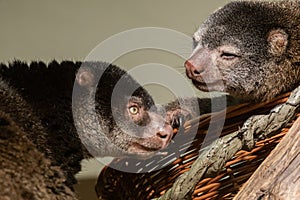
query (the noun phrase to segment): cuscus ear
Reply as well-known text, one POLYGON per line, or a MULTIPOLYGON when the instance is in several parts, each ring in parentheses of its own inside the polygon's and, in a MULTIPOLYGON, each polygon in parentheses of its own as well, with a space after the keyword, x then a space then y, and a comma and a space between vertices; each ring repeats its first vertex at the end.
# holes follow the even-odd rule
POLYGON ((83 87, 89 87, 94 85, 95 83, 95 79, 94 75, 90 70, 90 69, 83 67, 81 67, 78 71, 76 76, 76 80, 79 85, 83 87))
POLYGON ((284 30, 280 29, 277 29, 273 30, 268 33, 268 37, 267 37, 269 45, 269 52, 275 56, 279 56, 283 55, 286 51, 286 50, 288 43, 288 35, 284 30))

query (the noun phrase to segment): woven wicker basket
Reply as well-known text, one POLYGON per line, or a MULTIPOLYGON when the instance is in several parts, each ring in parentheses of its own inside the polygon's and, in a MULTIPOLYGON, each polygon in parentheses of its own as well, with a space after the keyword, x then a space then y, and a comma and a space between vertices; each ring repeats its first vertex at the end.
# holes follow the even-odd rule
MULTIPOLYGON (((150 199, 158 197, 165 193, 172 185, 178 176, 189 170, 191 165, 198 156, 200 147, 208 128, 212 116, 208 114, 190 121, 184 133, 178 135, 180 143, 175 142, 174 146, 181 147, 176 152, 171 146, 168 151, 168 156, 157 156, 148 160, 122 159, 115 159, 110 165, 110 167, 105 167, 99 176, 96 187, 96 191, 99 199, 150 199), (198 128, 197 134, 192 143, 187 140, 189 134, 194 128, 198 128), (122 169, 130 168, 131 172, 135 171, 140 173, 132 173, 120 171, 115 169, 122 167, 122 169), (154 169, 165 166, 158 170, 154 169)), ((267 156, 287 132, 291 126, 293 122, 290 122, 287 126, 270 138, 256 142, 254 149, 250 151, 241 150, 230 160, 226 164, 225 168, 221 171, 209 177, 204 177, 197 185, 193 194, 193 199, 199 200, 206 199, 232 199, 234 196, 267 156)), ((289 92, 269 102, 257 104, 243 104, 227 108, 225 124, 222 133, 222 137, 239 129, 242 125, 250 116, 260 114, 268 114, 273 107, 286 101, 289 94, 289 92)), ((296 118, 300 116, 299 112, 296 118)))

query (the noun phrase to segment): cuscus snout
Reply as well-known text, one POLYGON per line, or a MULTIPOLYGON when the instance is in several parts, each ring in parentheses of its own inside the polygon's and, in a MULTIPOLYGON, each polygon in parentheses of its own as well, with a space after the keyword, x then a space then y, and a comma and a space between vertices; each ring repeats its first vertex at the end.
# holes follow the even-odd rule
POLYGON ((146 145, 144 146, 148 146, 149 149, 155 150, 159 150, 167 147, 171 140, 172 140, 173 134, 173 128, 169 122, 161 115, 155 112, 149 112, 148 115, 149 119, 150 119, 147 124, 143 129, 144 130, 141 139, 145 141, 142 143, 146 145))
POLYGON ((167 147, 171 140, 172 140, 173 134, 173 130, 172 126, 168 123, 163 123, 165 124, 159 127, 157 127, 156 132, 156 137, 157 137, 161 140, 162 144, 161 148, 163 148, 167 147))

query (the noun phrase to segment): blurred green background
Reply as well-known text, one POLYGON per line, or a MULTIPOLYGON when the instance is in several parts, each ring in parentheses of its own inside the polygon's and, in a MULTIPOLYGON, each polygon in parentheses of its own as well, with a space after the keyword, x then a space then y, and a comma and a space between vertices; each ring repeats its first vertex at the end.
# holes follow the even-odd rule
MULTIPOLYGON (((99 43, 113 35, 129 29, 141 27, 160 27, 172 29, 191 36, 198 27, 207 17, 212 12, 230 1, 228 0, 191 0, 187 1, 173 0, 156 1, 134 0, 123 1, 119 0, 88 0, 90 1, 70 0, 29 0, 25 1, 15 0, 0 0, 0 62, 8 62, 18 59, 24 61, 40 60, 48 62, 54 59, 59 60, 83 60, 99 43)), ((177 69, 180 73, 184 74, 183 59, 170 53, 154 50, 142 50, 129 53, 119 58, 115 63, 127 69, 129 69, 137 65, 148 63, 161 63, 177 69)), ((91 200, 96 199, 94 188, 95 181, 101 169, 101 164, 94 160, 86 161, 83 161, 83 170, 77 175, 79 182, 76 189, 81 200, 91 200)), ((164 94, 167 92, 155 86, 152 86, 153 94, 157 96, 158 100, 162 102, 168 99, 164 94)), ((182 53, 188 55, 192 47, 191 41, 182 45, 182 53)))

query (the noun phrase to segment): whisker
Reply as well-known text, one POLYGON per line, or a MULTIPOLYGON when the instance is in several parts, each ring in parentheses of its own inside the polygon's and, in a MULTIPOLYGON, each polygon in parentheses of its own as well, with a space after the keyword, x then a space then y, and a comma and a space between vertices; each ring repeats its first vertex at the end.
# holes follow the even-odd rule
POLYGON ((182 74, 180 75, 186 76, 186 72, 184 71, 179 73, 182 74))

